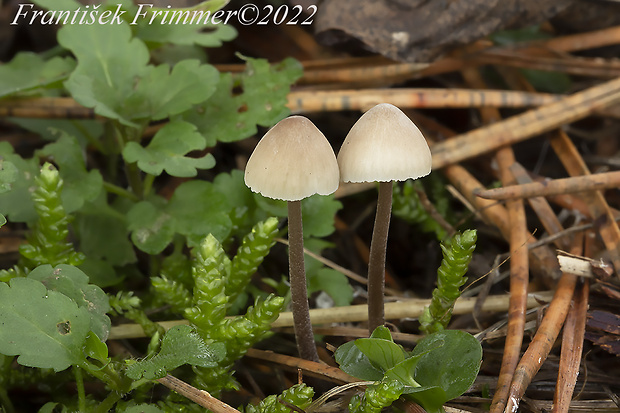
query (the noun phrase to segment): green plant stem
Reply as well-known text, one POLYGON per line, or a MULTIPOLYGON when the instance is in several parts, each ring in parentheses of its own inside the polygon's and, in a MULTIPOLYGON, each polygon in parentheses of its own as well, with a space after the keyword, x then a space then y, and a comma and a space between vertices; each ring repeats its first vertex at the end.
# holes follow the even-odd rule
POLYGON ((377 208, 370 249, 368 272, 368 324, 370 334, 377 327, 383 325, 385 321, 384 314, 385 266, 388 234, 391 215, 392 201, 392 181, 388 182, 379 182, 379 188, 377 208))
POLYGON ((112 391, 96 408, 93 413, 105 413, 109 412, 116 403, 122 398, 122 394, 115 391, 112 391))
POLYGON ((143 195, 144 191, 143 182, 141 178, 140 170, 135 162, 133 163, 125 163, 125 170, 128 181, 133 193, 141 200, 143 195))
POLYGON ((81 368, 77 366, 73 366, 78 397, 78 408, 80 412, 86 412, 86 400, 84 384, 83 376, 81 368))
POLYGON ((11 401, 5 388, 4 387, 0 387, 0 405, 3 409, 3 413, 13 413, 15 412, 14 407, 11 401))
POLYGON ((310 320, 305 271, 303 245, 302 212, 301 205, 301 201, 288 201, 288 229, 289 251, 289 269, 294 327, 297 346, 301 358, 306 360, 319 361, 319 359, 314 340, 312 325, 310 320))
POLYGON ((155 176, 155 175, 150 174, 146 174, 145 178, 143 182, 143 197, 146 198, 149 194, 152 188, 154 182, 155 176))
POLYGON ((112 193, 117 195, 122 196, 135 202, 139 201, 140 199, 139 197, 134 194, 134 193, 116 185, 111 183, 107 182, 104 181, 103 185, 105 190, 110 193, 112 193))

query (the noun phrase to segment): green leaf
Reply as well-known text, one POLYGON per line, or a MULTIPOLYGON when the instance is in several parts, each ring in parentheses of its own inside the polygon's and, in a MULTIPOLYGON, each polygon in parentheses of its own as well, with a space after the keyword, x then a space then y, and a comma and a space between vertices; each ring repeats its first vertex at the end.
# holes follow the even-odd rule
POLYGON ((229 235, 232 225, 229 215, 230 208, 224 196, 216 191, 213 184, 205 181, 195 180, 183 183, 176 189, 168 204, 162 197, 152 197, 135 205, 128 211, 127 218, 132 240, 137 247, 150 254, 158 254, 171 242, 175 233, 186 236, 190 247, 198 246, 207 235, 211 234, 219 240, 223 240, 229 235))
POLYGON ((176 231, 188 238, 188 246, 193 247, 197 246, 209 233, 222 242, 229 234, 232 226, 228 213, 230 209, 225 197, 214 188, 210 182, 196 180, 186 182, 177 187, 166 209, 167 213, 174 217, 176 224, 176 231))
POLYGON ((323 268, 308 278, 308 292, 320 291, 324 291, 331 297, 334 302, 335 306, 345 306, 351 304, 353 297, 353 289, 350 284, 347 277, 343 274, 335 270, 327 268, 323 268))
POLYGON ((57 119, 43 119, 21 118, 9 118, 10 122, 18 125, 24 129, 38 134, 42 139, 50 141, 55 141, 65 134, 76 137, 79 143, 81 148, 85 149, 90 142, 100 137, 103 133, 103 126, 101 122, 97 120, 57 119))
POLYGON ((150 254, 158 254, 164 250, 167 245, 171 242, 175 232, 175 223, 172 217, 164 210, 165 200, 162 198, 151 197, 149 201, 142 201, 136 204, 128 211, 127 216, 128 228, 131 232, 131 239, 136 246, 141 250, 150 254))
POLYGON ((194 105, 205 101, 215 92, 219 77, 219 73, 213 66, 201 64, 198 60, 183 60, 174 66, 171 72, 168 64, 163 64, 156 67, 150 66, 144 76, 137 85, 135 93, 127 98, 124 111, 131 119, 139 119, 160 120, 183 112, 189 109, 194 105))
POLYGON ((342 204, 335 199, 333 195, 325 196, 317 194, 302 200, 303 230, 304 237, 324 237, 330 235, 334 232, 334 217, 337 211, 342 208, 342 204))
POLYGON ((78 365, 84 361, 82 346, 89 332, 90 320, 88 311, 63 294, 55 291, 48 291, 41 282, 28 278, 13 278, 9 284, 0 283, 0 353, 11 356, 18 355, 17 362, 28 367, 50 368, 60 372, 72 365, 78 365))
POLYGON ((424 354, 418 354, 418 355, 409 357, 404 360, 396 365, 385 372, 385 377, 392 380, 396 380, 400 382, 406 386, 416 387, 420 387, 420 385, 414 378, 415 369, 419 360, 424 354))
POLYGON ((18 172, 16 178, 11 185, 11 190, 0 194, 0 212, 5 215, 13 222, 25 222, 32 223, 38 219, 31 196, 31 190, 35 187, 34 179, 39 173, 39 166, 37 160, 33 158, 25 159, 14 153, 13 147, 7 142, 0 142, 0 156, 4 161, 12 163, 16 167, 18 172))
POLYGON ((159 130, 146 148, 135 142, 128 142, 123 151, 123 157, 128 163, 136 162, 142 171, 157 176, 165 170, 168 174, 178 177, 193 177, 197 175, 197 169, 207 169, 215 166, 215 161, 211 153, 199 158, 192 158, 185 156, 188 152, 205 149, 206 145, 205 139, 196 131, 196 127, 186 122, 172 121, 159 130))
POLYGON ((286 59, 279 64, 271 65, 264 59, 258 59, 246 58, 247 64, 245 72, 235 78, 229 73, 222 74, 216 90, 209 100, 183 115, 183 119, 196 125, 201 133, 206 137, 208 146, 215 146, 216 142, 231 142, 246 138, 257 132, 257 125, 270 127, 291 113, 286 107, 290 85, 302 75, 301 65, 295 60, 291 58, 286 59))
POLYGON ((413 350, 412 355, 426 353, 417 365, 415 378, 424 386, 436 385, 444 389, 450 400, 462 394, 469 389, 477 376, 482 358, 482 348, 478 340, 468 333, 458 330, 445 330, 430 335, 422 339, 413 350))
POLYGON ((75 61, 70 58, 55 57, 46 61, 36 54, 28 52, 23 52, 18 54, 9 62, 0 66, 0 98, 17 94, 28 95, 32 95, 39 91, 41 88, 55 86, 57 89, 61 87, 61 81, 67 78, 75 66, 75 61))
POLYGON ((355 341, 351 341, 339 346, 335 353, 335 359, 345 373, 363 380, 378 381, 382 379, 383 375, 383 371, 373 365, 365 354, 361 352, 355 344, 355 341))
POLYGON ((70 265, 60 264, 54 268, 50 265, 42 265, 34 269, 28 274, 28 278, 42 282, 50 291, 57 291, 72 299, 78 306, 87 310, 90 317, 90 329, 98 336, 101 341, 106 341, 110 330, 111 324, 109 317, 106 314, 110 309, 108 297, 102 289, 95 285, 89 284, 89 277, 76 267, 70 265))
POLYGON ((51 157, 57 166, 65 184, 63 188, 62 195, 63 205, 67 213, 71 213, 80 209, 86 201, 92 201, 98 196, 103 187, 103 180, 101 174, 98 170, 87 171, 83 152, 76 138, 61 131, 61 136, 56 142, 48 144, 41 150, 37 152, 37 156, 47 156, 51 157))
POLYGON ((173 327, 167 332, 162 340, 160 352, 151 358, 139 361, 129 366, 126 370, 127 376, 135 380, 145 378, 150 380, 160 378, 165 376, 167 372, 185 364, 209 368, 217 366, 217 363, 224 358, 226 352, 224 343, 214 343, 207 345, 194 331, 192 327, 184 325, 173 327))
POLYGON ((197 45, 205 47, 220 47, 223 41, 232 40, 236 35, 236 31, 231 25, 223 24, 203 24, 206 18, 211 21, 213 13, 226 5, 229 0, 208 0, 189 8, 162 9, 145 7, 140 13, 147 11, 146 17, 137 20, 136 35, 155 47, 168 43, 179 45, 197 45), (158 11, 164 11, 170 13, 154 15, 158 11), (166 23, 162 23, 164 16, 168 16, 166 23))
POLYGON ((83 351, 86 357, 99 361, 102 365, 106 365, 111 360, 108 356, 108 349, 107 345, 98 338, 97 335, 92 332, 90 332, 87 337, 83 349, 83 351))
POLYGON ((133 93, 136 80, 142 78, 148 70, 149 53, 147 47, 138 39, 132 38, 131 31, 128 24, 112 25, 64 25, 58 32, 58 43, 73 52, 79 64, 65 83, 65 87, 78 102, 84 106, 94 109, 99 115, 118 120, 125 125, 134 127, 138 126, 124 115, 126 99, 133 93))
POLYGON ((0 159, 0 193, 8 192, 12 188, 12 183, 16 181, 18 177, 18 170, 14 164, 1 158, 0 159))
POLYGON ((375 338, 363 338, 355 340, 355 345, 361 352, 365 354, 373 365, 385 372, 404 360, 405 360, 406 354, 403 348, 399 345, 390 340, 375 338))
POLYGON ((122 409, 122 413, 163 413, 165 412, 157 407, 158 406, 147 404, 138 404, 140 405, 135 405, 123 410, 122 409))
POLYGON ((129 230, 126 216, 107 203, 107 194, 103 189, 94 201, 86 203, 76 216, 73 226, 79 238, 80 249, 90 260, 105 260, 109 265, 122 266, 136 261, 136 256, 129 237, 129 230))

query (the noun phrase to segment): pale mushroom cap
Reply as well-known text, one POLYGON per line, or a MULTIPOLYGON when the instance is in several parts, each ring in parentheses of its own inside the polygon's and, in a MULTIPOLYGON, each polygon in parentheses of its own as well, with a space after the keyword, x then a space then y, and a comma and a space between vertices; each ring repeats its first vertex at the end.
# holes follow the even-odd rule
POLYGON ((432 157, 427 143, 421 132, 409 118, 399 109, 391 104, 383 103, 374 107, 361 116, 348 133, 343 143, 337 158, 340 170, 340 174, 342 182, 375 182, 402 181, 411 178, 415 179, 428 175, 431 171, 432 157))
POLYGON ((320 130, 307 118, 300 116, 291 116, 282 120, 266 133, 259 142, 249 159, 245 171, 245 183, 252 191, 260 193, 264 196, 271 198, 289 201, 297 201, 315 194, 327 195, 335 192, 339 184, 339 173, 337 161, 332 147, 320 130))

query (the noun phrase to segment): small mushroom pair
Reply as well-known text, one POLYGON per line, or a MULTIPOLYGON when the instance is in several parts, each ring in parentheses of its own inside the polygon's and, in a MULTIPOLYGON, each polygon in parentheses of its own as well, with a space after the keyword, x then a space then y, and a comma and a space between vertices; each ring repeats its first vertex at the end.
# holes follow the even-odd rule
POLYGON ((291 116, 281 121, 266 133, 254 150, 247 164, 245 172, 245 182, 248 187, 266 197, 288 201, 289 237, 289 264, 292 306, 295 334, 300 355, 303 359, 318 361, 309 314, 304 264, 301 200, 314 194, 328 195, 336 191, 340 182, 379 182, 379 195, 371 245, 368 274, 368 293, 369 331, 384 323, 384 313, 383 304, 385 261, 392 200, 392 180, 401 181, 411 178, 415 179, 429 174, 431 170, 431 154, 426 141, 419 130, 404 113, 391 104, 379 104, 368 111, 357 121, 348 134, 336 159, 329 142, 316 126, 303 116, 291 116))

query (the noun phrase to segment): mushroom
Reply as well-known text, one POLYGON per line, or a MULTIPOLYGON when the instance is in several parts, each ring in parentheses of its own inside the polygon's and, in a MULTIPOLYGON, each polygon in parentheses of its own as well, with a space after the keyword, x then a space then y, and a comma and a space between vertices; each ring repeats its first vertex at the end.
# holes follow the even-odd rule
POLYGON ((401 110, 391 104, 383 103, 374 107, 363 114, 350 130, 343 143, 337 158, 342 182, 379 182, 379 191, 377 208, 371 243, 368 272, 368 320, 370 332, 384 323, 384 279, 387 242, 392 204, 392 181, 403 181, 411 178, 415 179, 428 175, 431 171, 432 157, 427 143, 421 132, 401 110))
POLYGON ((319 361, 315 345, 309 313, 304 261, 301 200, 314 194, 327 195, 335 192, 339 184, 339 173, 337 161, 332 147, 320 130, 307 118, 300 116, 291 116, 282 120, 266 133, 255 148, 247 163, 245 171, 245 184, 253 191, 270 198, 288 201, 289 270, 295 335, 300 357, 307 360, 319 361))

